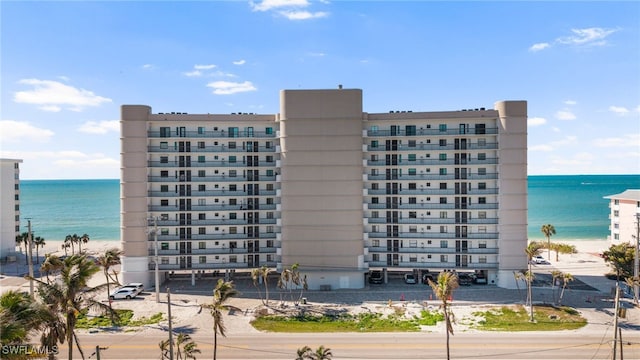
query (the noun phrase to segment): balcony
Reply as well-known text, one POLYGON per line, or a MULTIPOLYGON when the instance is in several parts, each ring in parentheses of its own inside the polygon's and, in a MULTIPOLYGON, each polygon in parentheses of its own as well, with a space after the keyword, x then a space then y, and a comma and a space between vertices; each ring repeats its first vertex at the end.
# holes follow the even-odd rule
MULTIPOLYGON (((254 264, 251 268, 247 262, 239 262, 231 263, 227 262, 205 263, 200 263, 194 262, 188 268, 186 263, 182 266, 179 264, 159 264, 158 268, 162 271, 196 270, 215 270, 238 269, 249 269, 258 268, 264 265, 270 267, 276 267, 277 263, 274 261, 269 262, 267 261, 262 261, 258 264, 254 264)), ((155 266, 151 260, 148 266, 149 270, 154 270, 155 266)))
POLYGON ((386 152, 409 151, 436 151, 443 150, 447 151, 452 150, 460 151, 473 150, 494 150, 498 149, 498 143, 496 142, 485 143, 483 146, 476 143, 467 144, 466 148, 458 147, 457 149, 454 144, 449 144, 445 146, 441 146, 437 143, 425 143, 421 140, 414 146, 410 146, 407 144, 400 144, 397 146, 397 150, 391 150, 384 145, 383 144, 373 147, 369 145, 365 145, 365 151, 372 152, 386 152))
POLYGON ((413 254, 455 254, 462 255, 487 254, 489 255, 494 254, 498 254, 498 248, 469 248, 464 251, 452 247, 448 248, 430 247, 410 247, 398 248, 397 251, 393 251, 386 247, 371 247, 367 247, 370 253, 384 253, 413 254))
POLYGON ((200 183, 207 182, 275 182, 277 176, 273 175, 274 176, 261 175, 256 179, 255 177, 251 178, 251 179, 245 176, 230 176, 223 174, 224 175, 208 176, 193 176, 188 180, 185 178, 181 178, 173 176, 172 177, 166 176, 167 177, 159 176, 148 176, 148 182, 168 183, 172 183, 181 182, 183 183, 196 182, 200 183))
POLYGON ((151 130, 147 132, 147 138, 159 138, 179 140, 180 139, 187 140, 195 138, 222 138, 235 139, 244 138, 248 139, 257 138, 276 138, 276 134, 257 131, 245 131, 229 132, 224 130, 212 131, 184 131, 177 135, 174 130, 167 134, 161 134, 161 130, 151 130))
POLYGON ((245 191, 214 190, 210 190, 208 191, 192 191, 189 193, 184 192, 182 193, 174 191, 168 192, 170 191, 149 191, 148 194, 149 197, 161 197, 165 198, 170 197, 221 197, 227 196, 232 197, 248 197, 271 196, 276 196, 276 190, 260 190, 258 194, 250 194, 245 191))
MULTIPOLYGON (((189 211, 197 212, 200 211, 236 211, 249 210, 246 205, 239 204, 237 205, 231 205, 220 204, 216 205, 193 205, 189 206, 171 205, 164 206, 162 205, 152 205, 148 206, 148 211, 159 212, 166 212, 189 211)), ((276 210, 277 206, 276 204, 260 204, 258 209, 257 205, 254 210, 276 210)))
POLYGON ((494 135, 498 133, 497 127, 495 128, 484 128, 480 129, 472 128, 461 130, 457 128, 449 128, 445 130, 435 129, 417 129, 408 133, 407 131, 401 129, 392 131, 390 130, 367 130, 366 136, 371 137, 391 137, 396 136, 401 137, 424 136, 466 135, 494 135))
POLYGON ((387 161, 386 159, 372 160, 367 160, 366 166, 378 166, 382 167, 395 166, 420 166, 451 165, 494 165, 498 163, 498 158, 470 159, 464 160, 466 161, 451 159, 444 160, 428 158, 430 159, 419 158, 414 160, 403 159, 392 163, 387 161))
POLYGON ((392 269, 394 268, 417 269, 428 269, 432 270, 439 269, 471 269, 475 270, 488 269, 498 269, 498 263, 469 263, 465 266, 455 266, 455 262, 398 262, 397 265, 391 265, 386 262, 388 261, 369 261, 369 267, 384 267, 392 269))
POLYGON ((183 162, 169 161, 171 162, 152 161, 148 161, 148 166, 152 168, 198 168, 221 167, 238 167, 252 169, 259 167, 267 167, 271 168, 275 167, 276 161, 270 161, 262 160, 250 167, 246 162, 239 161, 231 162, 224 160, 217 160, 215 161, 207 161, 201 162, 197 161, 183 162))
POLYGON ((271 218, 264 218, 254 219, 253 223, 249 223, 247 219, 232 219, 215 218, 215 219, 198 220, 198 219, 180 221, 182 220, 158 220, 157 224, 159 227, 174 226, 176 227, 181 226, 191 226, 198 227, 196 226, 217 225, 247 225, 249 226, 254 225, 277 224, 277 219, 271 218))
POLYGON ((431 224, 454 224, 465 225, 469 224, 473 225, 484 224, 498 224, 498 218, 487 218, 483 219, 477 218, 469 218, 464 221, 460 220, 459 219, 457 223, 455 218, 401 218, 396 221, 398 222, 389 222, 386 218, 382 217, 376 218, 367 218, 368 223, 373 224, 414 224, 418 225, 431 224))
MULTIPOLYGON (((260 247, 259 249, 251 252, 244 248, 236 248, 232 249, 228 248, 222 248, 192 249, 190 253, 180 253, 180 250, 158 250, 158 256, 192 256, 215 255, 234 255, 257 254, 276 254, 278 248, 274 247, 260 247)), ((155 249, 149 249, 148 254, 150 256, 155 256, 155 249)))
POLYGON ((403 180, 411 180, 415 181, 426 180, 439 181, 450 180, 489 180, 498 179, 498 173, 472 174, 468 174, 465 176, 457 176, 454 174, 447 174, 443 175, 434 173, 423 173, 421 170, 420 174, 408 174, 387 176, 386 174, 364 174, 365 181, 403 180))
POLYGON ((240 147, 232 147, 220 145, 216 146, 210 146, 198 147, 197 143, 192 145, 189 151, 179 151, 178 147, 170 146, 148 146, 147 148, 149 153, 221 153, 233 153, 251 155, 249 154, 264 153, 276 153, 276 147, 274 146, 269 147, 261 146, 259 147, 257 153, 256 151, 248 152, 247 150, 240 147))
POLYGON ((498 239, 498 233, 496 232, 476 233, 468 232, 466 237, 456 236, 455 232, 440 233, 436 232, 398 232, 391 235, 386 232, 369 232, 369 238, 373 239, 376 238, 382 238, 387 239, 391 238, 396 239, 448 239, 463 240, 486 239, 498 239))

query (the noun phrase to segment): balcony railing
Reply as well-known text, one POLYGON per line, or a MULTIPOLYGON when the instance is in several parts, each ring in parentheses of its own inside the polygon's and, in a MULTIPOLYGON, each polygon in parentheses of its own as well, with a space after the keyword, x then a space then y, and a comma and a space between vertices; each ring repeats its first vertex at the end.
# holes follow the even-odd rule
POLYGON ((437 269, 472 269, 476 270, 485 269, 498 269, 498 263, 469 263, 464 266, 456 266, 455 262, 398 262, 397 265, 391 265, 386 262, 388 261, 369 261, 369 267, 403 268, 422 269, 428 269, 432 270, 437 269))
MULTIPOLYGON (((162 212, 190 211, 234 211, 249 210, 246 205, 231 205, 219 204, 217 205, 193 205, 189 206, 171 205, 164 206, 162 205, 151 205, 148 207, 149 211, 162 212)), ((252 210, 276 210, 277 206, 276 204, 260 204, 259 209, 256 207, 252 210)))
POLYGON ((245 176, 236 175, 236 176, 223 175, 209 176, 204 176, 202 177, 193 175, 189 181, 186 177, 182 178, 173 176, 169 177, 157 176, 148 176, 148 182, 158 182, 169 183, 182 182, 186 183, 191 182, 200 182, 198 183, 207 182, 245 182, 249 181, 254 182, 276 182, 276 176, 261 175, 256 179, 255 177, 251 179, 245 176))
MULTIPOLYGON (((228 146, 210 146, 198 147, 197 144, 192 143, 189 152, 204 153, 231 153, 244 154, 249 155, 259 153, 275 153, 276 149, 275 146, 268 147, 264 146, 258 147, 258 151, 252 151, 250 152, 245 149, 238 147, 233 148, 228 146)), ((189 153, 186 151, 180 151, 178 147, 174 146, 148 146, 148 152, 153 153, 189 153)))
POLYGON ((406 204, 391 205, 388 207, 386 203, 367 203, 367 209, 386 209, 390 210, 397 209, 401 210, 420 209, 425 209, 429 210, 438 209, 446 210, 449 209, 472 210, 485 210, 498 209, 498 203, 477 204, 473 204, 459 205, 458 207, 453 203, 444 203, 446 204, 438 203, 432 204, 428 203, 424 203, 420 203, 412 204, 406 204))
POLYGON ((456 236, 455 232, 440 233, 432 232, 400 232, 389 234, 386 232, 369 232, 369 238, 383 238, 387 239, 391 238, 396 239, 426 239, 424 240, 433 239, 457 239, 461 240, 470 239, 498 239, 498 232, 493 232, 480 233, 478 232, 469 232, 464 237, 460 235, 456 236))
POLYGON ((222 197, 226 196, 235 197, 251 197, 251 198, 263 196, 272 196, 276 195, 276 190, 264 190, 260 189, 258 194, 250 194, 245 191, 214 190, 202 191, 191 191, 190 193, 182 192, 184 193, 173 191, 149 191, 148 194, 149 197, 216 197, 222 197))
POLYGON ((476 143, 467 144, 466 148, 458 147, 457 149, 454 144, 449 144, 445 146, 441 146, 437 143, 430 143, 426 144, 422 141, 418 141, 415 146, 409 146, 406 144, 401 144, 397 146, 396 150, 391 150, 382 144, 373 147, 369 145, 367 147, 367 151, 374 152, 387 152, 404 151, 427 150, 435 151, 438 150, 458 150, 462 151, 469 150, 494 150, 498 148, 498 142, 488 142, 483 145, 476 143))
POLYGON ((455 224, 464 225, 469 224, 473 225, 482 224, 498 224, 498 218, 487 218, 483 219, 477 218, 467 218, 464 222, 461 218, 457 223, 455 218, 401 218, 394 222, 389 221, 384 217, 379 217, 377 218, 367 218, 368 223, 373 224, 413 224, 418 225, 449 224, 455 224))
POLYGON ((171 131, 167 134, 161 134, 161 130, 151 130, 146 133, 149 138, 162 138, 179 140, 177 139, 204 138, 227 138, 232 139, 245 138, 249 139, 254 138, 276 138, 275 132, 271 133, 256 131, 243 131, 239 130, 234 132, 230 132, 222 130, 216 131, 184 131, 177 135, 175 131, 171 131))
POLYGON ((191 226, 198 227, 196 226, 217 225, 263 225, 276 224, 278 219, 270 218, 265 218, 253 219, 253 223, 251 223, 246 219, 227 219, 218 218, 214 219, 199 220, 197 219, 187 220, 158 220, 157 224, 159 227, 174 226, 191 226))
POLYGON ((274 239, 276 238, 276 233, 261 233, 256 237, 250 238, 247 234, 241 233, 232 234, 230 233, 204 234, 192 234, 190 238, 182 237, 182 239, 180 235, 158 235, 158 241, 182 241, 215 240, 232 240, 236 239, 251 240, 274 239))
MULTIPOLYGON (((232 249, 228 248, 222 248, 192 249, 190 253, 180 252, 180 250, 174 250, 176 249, 168 250, 158 250, 158 256, 189 256, 218 255, 228 255, 261 254, 274 254, 278 251, 276 247, 260 247, 259 250, 255 250, 250 252, 245 248, 236 248, 232 249)), ((148 254, 150 256, 155 256, 155 249, 149 249, 148 254)))
POLYGON ((478 254, 498 254, 498 248, 469 248, 466 250, 458 250, 452 247, 447 248, 431 247, 401 247, 396 250, 398 251, 391 251, 388 247, 384 246, 385 247, 368 247, 370 253, 388 253, 411 254, 427 255, 430 254, 457 254, 461 255, 478 254))
POLYGON ((171 161, 166 162, 156 161, 148 161, 148 166, 154 168, 186 168, 219 167, 240 167, 249 169, 253 169, 259 167, 267 167, 271 168, 275 167, 276 162, 274 161, 259 160, 259 162, 250 166, 245 162, 240 161, 230 162, 226 160, 207 161, 201 162, 192 160, 188 164, 187 162, 171 161))
POLYGON ((498 173, 472 174, 467 174, 464 176, 455 176, 455 174, 448 174, 444 175, 432 173, 421 173, 419 174, 408 174, 387 176, 386 174, 378 174, 374 175, 370 174, 366 174, 367 180, 371 181, 390 180, 412 180, 416 181, 423 180, 487 180, 498 179, 498 173))
POLYGON ((367 137, 385 137, 400 136, 404 137, 417 136, 429 136, 452 135, 494 135, 498 133, 498 127, 494 128, 484 128, 480 129, 472 128, 461 130, 457 128, 449 128, 445 130, 435 129, 417 129, 414 131, 408 131, 400 129, 392 131, 393 130, 367 130, 367 137))
MULTIPOLYGON (((277 263, 274 261, 262 261, 257 264, 253 264, 251 268, 247 262, 223 263, 224 262, 211 263, 204 263, 194 262, 189 266, 185 263, 184 265, 176 264, 159 264, 158 268, 163 271, 194 270, 214 270, 237 269, 241 269, 258 268, 264 265, 271 267, 276 267, 277 263)), ((148 267, 149 270, 154 270, 156 265, 150 260, 148 267)))
POLYGON ((413 160, 405 159, 400 160, 393 163, 389 162, 385 159, 373 160, 367 160, 367 166, 379 166, 383 167, 390 166, 411 166, 428 165, 432 166, 437 165, 490 165, 498 163, 498 158, 491 157, 493 158, 477 159, 478 158, 466 159, 465 161, 452 159, 441 160, 439 159, 425 159, 421 158, 413 160))

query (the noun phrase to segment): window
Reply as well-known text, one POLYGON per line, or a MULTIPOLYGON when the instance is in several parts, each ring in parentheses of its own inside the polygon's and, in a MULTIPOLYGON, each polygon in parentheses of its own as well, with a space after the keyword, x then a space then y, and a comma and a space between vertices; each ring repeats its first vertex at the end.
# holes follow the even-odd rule
POLYGON ((441 190, 446 190, 447 188, 447 183, 441 183, 440 182, 439 187, 441 190))
POLYGON ((270 135, 274 134, 273 133, 273 128, 271 127, 266 127, 265 130, 265 134, 270 135))
POLYGON ((270 156, 266 156, 266 162, 273 162, 274 160, 273 156, 269 155, 270 156))
MULTIPOLYGON (((231 213, 229 213, 229 219, 233 220, 237 219, 237 213, 233 212, 231 213)), ((230 203, 230 205, 233 205, 235 204, 231 204, 231 200, 230 203)))
POLYGON ((481 219, 486 219, 487 214, 486 211, 481 211, 479 212, 478 213, 478 218, 481 219))
POLYGON ((487 247, 487 243, 488 242, 480 240, 478 244, 478 248, 486 249, 487 247))
POLYGON ((416 140, 409 140, 408 143, 408 147, 416 147, 416 140))
POLYGON ((270 225, 266 227, 266 232, 269 233, 274 233, 274 227, 270 225))
POLYGON ((198 134, 204 134, 205 130, 204 127, 198 127, 197 130, 198 134))
POLYGON ((377 183, 372 183, 371 186, 371 190, 378 190, 379 188, 379 184, 377 183))
POLYGON ((487 257, 485 256, 479 256, 478 259, 478 263, 484 264, 487 263, 487 257))
POLYGON ((206 200, 205 198, 201 198, 199 199, 198 200, 198 205, 202 206, 206 205, 206 200))
POLYGON ((439 131, 441 132, 445 132, 447 131, 447 127, 446 124, 439 124, 439 131))
POLYGON ((378 218, 379 216, 379 212, 377 211, 372 211, 371 214, 371 218, 378 218))
POLYGON ((162 257, 161 260, 161 264, 164 265, 168 265, 169 263, 169 258, 167 257, 162 257))
POLYGON ((274 176, 274 170, 270 169, 269 169, 267 170, 266 171, 266 176, 270 177, 274 176))
POLYGON ((160 159, 160 163, 164 164, 168 163, 168 156, 161 156, 160 159))
POLYGON ((409 168, 408 171, 408 175, 416 175, 416 169, 414 168, 409 168))
POLYGON ((370 156, 370 160, 373 161, 378 161, 378 156, 377 154, 373 154, 370 156))
POLYGON ((479 183, 478 184, 478 189, 482 190, 486 190, 487 187, 485 182, 481 182, 479 183))
POLYGON ((205 157, 204 155, 200 155, 199 157, 198 155, 198 163, 204 163, 205 161, 205 157))
POLYGON ((409 214, 409 218, 413 218, 413 219, 417 218, 417 212, 413 211, 410 211, 409 214))
POLYGON ((417 262, 417 255, 410 255, 409 260, 409 262, 417 262))
POLYGON ((166 177, 164 178, 168 177, 168 172, 167 170, 163 170, 160 172, 160 176, 162 177, 166 177))
MULTIPOLYGON (((417 226, 413 225, 409 227, 409 233, 417 233, 417 226)), ((411 246, 414 247, 416 246, 411 246)), ((413 242, 415 242, 414 240, 413 242)))
POLYGON ((160 137, 170 137, 170 127, 160 127, 160 137))
POLYGON ((442 161, 446 161, 447 159, 447 154, 445 153, 440 153, 439 156, 439 160, 442 161))
POLYGON ((614 210, 614 217, 619 217, 619 210, 614 210))
POLYGON ((417 202, 417 198, 415 197, 409 197, 408 201, 410 205, 411 204, 416 204, 417 202))
MULTIPOLYGON (((198 234, 203 235, 207 234, 206 233, 206 227, 199 227, 198 230, 198 234)), ((203 244, 205 243, 200 243, 203 244)), ((202 246, 201 248, 203 248, 202 246)))
POLYGON ((372 241, 372 246, 375 247, 380 247, 380 240, 376 239, 375 239, 373 240, 372 241))
POLYGON ((229 205, 237 205, 237 199, 229 199, 229 205))
POLYGON ((198 148, 200 149, 204 149, 205 147, 205 142, 203 141, 199 141, 198 144, 198 148))
POLYGON ((442 175, 447 175, 447 169, 445 168, 440 168, 439 170, 439 174, 442 175))
POLYGON ((440 243, 440 248, 448 248, 448 241, 446 240, 441 240, 440 243))
POLYGON ((416 154, 408 154, 408 161, 416 161, 416 154))
POLYGON ((162 199, 161 202, 161 206, 167 206, 169 205, 169 201, 166 199, 162 199))
POLYGON ((446 204, 447 202, 447 198, 445 197, 440 197, 439 199, 439 203, 442 204, 446 204))
POLYGON ((229 257, 229 262, 232 263, 237 263, 237 257, 236 255, 232 255, 230 256, 229 257))
POLYGON ((162 192, 168 192, 168 185, 161 185, 160 190, 162 192))
POLYGON ((408 186, 409 190, 416 190, 417 188, 417 184, 415 183, 409 183, 408 186))
POLYGON ((206 213, 199 213, 198 215, 198 219, 201 220, 206 220, 206 213))
POLYGON ((230 141, 228 144, 228 148, 231 149, 236 149, 236 142, 234 141, 230 141))
POLYGON ((371 198, 371 203, 373 204, 377 204, 379 203, 379 199, 378 197, 375 197, 371 198))
POLYGON ((486 204, 486 197, 479 197, 478 199, 478 203, 481 204, 486 204))
POLYGON ((266 200, 266 204, 269 205, 273 205, 274 203, 274 199, 272 198, 267 198, 266 200))
POLYGON ((230 227, 229 229, 229 233, 232 234, 237 234, 237 227, 230 227))
POLYGON ((478 139, 478 146, 481 147, 487 146, 486 145, 486 139, 482 138, 478 139))
POLYGON ((237 191, 237 186, 236 184, 233 184, 229 185, 229 191, 237 191))
POLYGON ((167 228, 162 228, 161 231, 161 235, 169 235, 169 229, 167 228))
POLYGON ((199 184, 198 187, 198 191, 202 192, 206 191, 206 185, 202 184, 199 184))
POLYGON ((162 242, 161 245, 161 250, 169 250, 169 243, 165 242, 162 242))
POLYGON ((371 146, 373 148, 377 148, 379 143, 377 140, 372 140, 371 143, 370 147, 371 146))
POLYGON ((265 142, 265 148, 267 149, 271 149, 273 147, 273 143, 272 141, 269 141, 265 142))
POLYGON ((446 255, 440 255, 440 262, 444 263, 448 262, 448 256, 446 255))
POLYGON ((237 171, 235 170, 229 170, 229 177, 236 177, 237 175, 237 171))
POLYGON ((266 214, 266 218, 269 219, 273 219, 274 217, 274 213, 272 212, 267 212, 266 214))
POLYGON ((378 170, 376 169, 371 169, 370 174, 372 176, 377 176, 378 174, 378 170))
POLYGON ((202 241, 204 242, 199 242, 198 244, 198 248, 201 249, 206 249, 206 242, 202 241))
POLYGON ((204 174, 206 174, 205 170, 198 170, 198 177, 203 177, 207 176, 204 174))
POLYGON ((269 191, 273 191, 274 189, 274 184, 270 183, 268 184, 266 184, 266 190, 269 191))
POLYGON ((201 264, 205 264, 206 262, 206 256, 199 256, 199 263, 201 264))
POLYGON ((486 175, 486 168, 478 168, 478 175, 486 175))
POLYGON ((484 153, 478 153, 478 160, 486 160, 486 154, 484 153))
POLYGON ((440 226, 440 233, 447 233, 448 231, 447 226, 440 226))
POLYGON ((274 246, 274 240, 267 240, 266 243, 266 247, 269 248, 273 248, 274 246))
POLYGON ((447 217, 447 212, 445 211, 441 211, 440 214, 440 218, 442 219, 446 219, 447 217))
POLYGON ((478 232, 481 233, 486 233, 487 231, 487 227, 485 226, 479 226, 478 228, 478 232))
POLYGON ((409 243, 409 247, 413 248, 417 248, 417 240, 410 240, 409 243))
POLYGON ((439 142, 439 146, 446 146, 447 144, 446 139, 440 139, 439 142))
POLYGON ((235 157, 237 156, 229 156, 228 159, 229 163, 236 163, 237 158, 235 157))
POLYGON ((380 257, 379 259, 379 254, 373 254, 372 257, 372 261, 376 262, 379 261, 380 257))

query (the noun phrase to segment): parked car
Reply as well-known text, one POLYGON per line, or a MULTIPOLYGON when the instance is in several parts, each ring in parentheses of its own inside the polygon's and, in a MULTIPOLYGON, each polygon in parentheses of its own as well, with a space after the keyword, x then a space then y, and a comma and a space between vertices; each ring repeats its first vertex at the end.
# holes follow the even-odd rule
POLYGON ((532 257, 532 262, 535 264, 546 264, 547 262, 545 258, 539 255, 532 257))
POLYGON ((135 289, 131 288, 121 288, 116 290, 109 295, 110 300, 121 299, 132 299, 136 297, 138 293, 135 289))
POLYGON ((437 280, 438 274, 439 273, 433 273, 427 272, 422 275, 422 283, 428 285, 428 280, 435 281, 437 280))
POLYGON ((409 273, 404 275, 404 282, 408 284, 416 284, 417 282, 417 280, 413 273, 409 273))
POLYGON ((369 277, 369 283, 374 284, 382 284, 383 282, 383 275, 381 271, 371 271, 369 277))
POLYGON ((464 273, 460 273, 459 275, 458 273, 458 284, 461 286, 469 286, 471 285, 473 281, 473 277, 469 274, 464 273))
POLYGON ((144 291, 144 285, 141 283, 128 283, 118 288, 121 289, 131 289, 135 290, 136 294, 137 295, 144 291))

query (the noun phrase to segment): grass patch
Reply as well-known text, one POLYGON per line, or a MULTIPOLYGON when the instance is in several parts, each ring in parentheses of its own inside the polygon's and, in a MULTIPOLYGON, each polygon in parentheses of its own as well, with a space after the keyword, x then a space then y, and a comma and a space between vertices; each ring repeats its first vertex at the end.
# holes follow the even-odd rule
POLYGON ((133 311, 131 310, 118 309, 114 311, 118 314, 119 319, 117 321, 113 322, 111 318, 105 315, 88 317, 85 313, 78 316, 76 328, 83 329, 116 326, 140 326, 156 324, 163 320, 163 313, 157 313, 148 318, 144 317, 132 321, 133 315, 133 311))
POLYGON ((363 313, 356 315, 344 314, 332 316, 328 315, 323 315, 319 316, 313 315, 283 316, 271 315, 259 317, 250 323, 258 330, 272 332, 306 333, 325 332, 415 332, 420 330, 420 325, 435 325, 435 322, 443 320, 443 315, 439 313, 432 313, 423 310, 420 317, 416 317, 413 319, 407 319, 397 314, 390 315, 385 317, 378 313, 363 313))
POLYGON ((530 322, 530 316, 527 311, 523 306, 511 307, 504 307, 482 312, 476 312, 473 315, 485 318, 474 327, 481 330, 504 331, 546 331, 569 330, 577 329, 585 326, 587 322, 575 309, 567 307, 534 306, 534 316, 535 322, 530 322))

